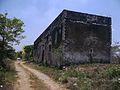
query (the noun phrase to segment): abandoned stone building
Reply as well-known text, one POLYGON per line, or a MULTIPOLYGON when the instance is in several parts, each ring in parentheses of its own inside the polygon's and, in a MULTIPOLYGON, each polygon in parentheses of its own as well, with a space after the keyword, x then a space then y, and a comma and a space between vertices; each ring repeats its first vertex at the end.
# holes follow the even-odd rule
POLYGON ((111 53, 110 55, 111 47, 111 18, 109 17, 100 16, 96 15, 89 14, 77 12, 67 10, 63 10, 60 14, 48 27, 36 40, 34 43, 34 60, 39 63, 42 63, 50 65, 59 66, 74 64, 87 63, 109 63, 110 61, 111 53))

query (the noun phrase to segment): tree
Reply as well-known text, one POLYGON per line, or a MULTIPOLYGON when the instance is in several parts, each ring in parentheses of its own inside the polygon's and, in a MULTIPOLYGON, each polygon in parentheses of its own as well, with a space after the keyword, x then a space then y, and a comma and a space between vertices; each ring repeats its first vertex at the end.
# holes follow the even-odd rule
POLYGON ((22 60, 23 54, 22 56, 22 51, 18 51, 17 53, 16 51, 16 58, 21 58, 22 60))
POLYGON ((3 14, 0 14, 0 64, 2 64, 2 60, 12 55, 9 54, 12 54, 13 50, 14 52, 13 45, 15 44, 19 44, 21 39, 22 39, 25 37, 21 34, 24 32, 23 28, 24 24, 21 20, 14 17, 15 18, 9 18, 7 17, 7 13, 3 14))
POLYGON ((111 52, 112 56, 112 61, 114 62, 118 61, 116 62, 120 63, 120 43, 118 42, 116 42, 112 47, 111 51, 112 53, 111 52))
POLYGON ((26 60, 29 60, 33 58, 33 45, 27 45, 23 47, 23 55, 26 60))

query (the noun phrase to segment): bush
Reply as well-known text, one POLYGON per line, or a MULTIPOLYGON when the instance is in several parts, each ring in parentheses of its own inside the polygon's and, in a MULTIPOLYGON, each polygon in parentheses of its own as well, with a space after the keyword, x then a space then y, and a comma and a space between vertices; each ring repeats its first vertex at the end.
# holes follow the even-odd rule
POLYGON ((6 66, 5 67, 7 71, 14 71, 15 69, 13 61, 9 59, 5 59, 7 60, 4 60, 4 62, 6 66))
POLYGON ((112 85, 114 90, 120 90, 120 78, 116 79, 113 79, 112 81, 112 85))
POLYGON ((120 67, 112 67, 108 69, 107 72, 108 77, 112 79, 118 77, 120 77, 120 67))
POLYGON ((4 83, 5 75, 5 71, 1 69, 0 72, 0 85, 3 85, 4 83))
MULTIPOLYGON (((15 70, 14 64, 13 61, 12 61, 8 59, 4 60, 3 62, 5 66, 5 67, 0 66, 0 85, 4 86, 2 88, 2 90, 13 90, 12 86, 13 84, 14 79, 15 81, 15 77, 14 77, 16 73, 15 70)), ((0 89, 1 90, 1 87, 0 89)))

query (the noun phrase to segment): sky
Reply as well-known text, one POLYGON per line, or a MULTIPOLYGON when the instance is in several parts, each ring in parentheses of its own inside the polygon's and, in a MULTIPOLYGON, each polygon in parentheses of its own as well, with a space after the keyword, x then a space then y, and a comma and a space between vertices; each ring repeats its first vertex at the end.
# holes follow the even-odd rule
POLYGON ((4 13, 6 12, 8 13, 8 17, 11 18, 15 17, 21 19, 25 24, 24 30, 25 30, 24 34, 26 37, 26 38, 22 40, 20 44, 16 46, 13 47, 18 51, 22 50, 23 46, 33 44, 34 42, 37 38, 49 25, 60 13, 64 9, 66 9, 79 12, 87 13, 91 14, 95 14, 104 16, 108 16, 112 18, 112 42, 120 42, 120 36, 119 38, 120 32, 120 0, 0 0, 0 13, 4 13))

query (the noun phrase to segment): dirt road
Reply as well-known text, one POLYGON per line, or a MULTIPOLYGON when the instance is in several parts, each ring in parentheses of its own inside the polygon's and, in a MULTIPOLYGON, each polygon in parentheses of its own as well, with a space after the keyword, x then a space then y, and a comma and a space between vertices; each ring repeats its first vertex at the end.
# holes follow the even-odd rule
POLYGON ((19 62, 15 62, 15 66, 17 73, 17 77, 18 79, 15 85, 14 90, 33 90, 31 87, 31 85, 29 79, 29 75, 25 70, 23 67, 21 67, 19 62))
POLYGON ((67 90, 64 88, 59 84, 55 82, 50 78, 46 75, 42 73, 41 72, 31 68, 23 64, 23 62, 17 62, 19 61, 15 62, 16 71, 18 72, 18 77, 17 75, 18 79, 17 82, 14 89, 15 90, 67 90), (35 77, 34 76, 41 81, 43 81, 41 83, 42 89, 40 89, 40 86, 39 89, 35 89, 34 86, 31 86, 39 83, 37 83, 31 84, 30 75, 30 74, 34 74, 31 76, 35 77))

